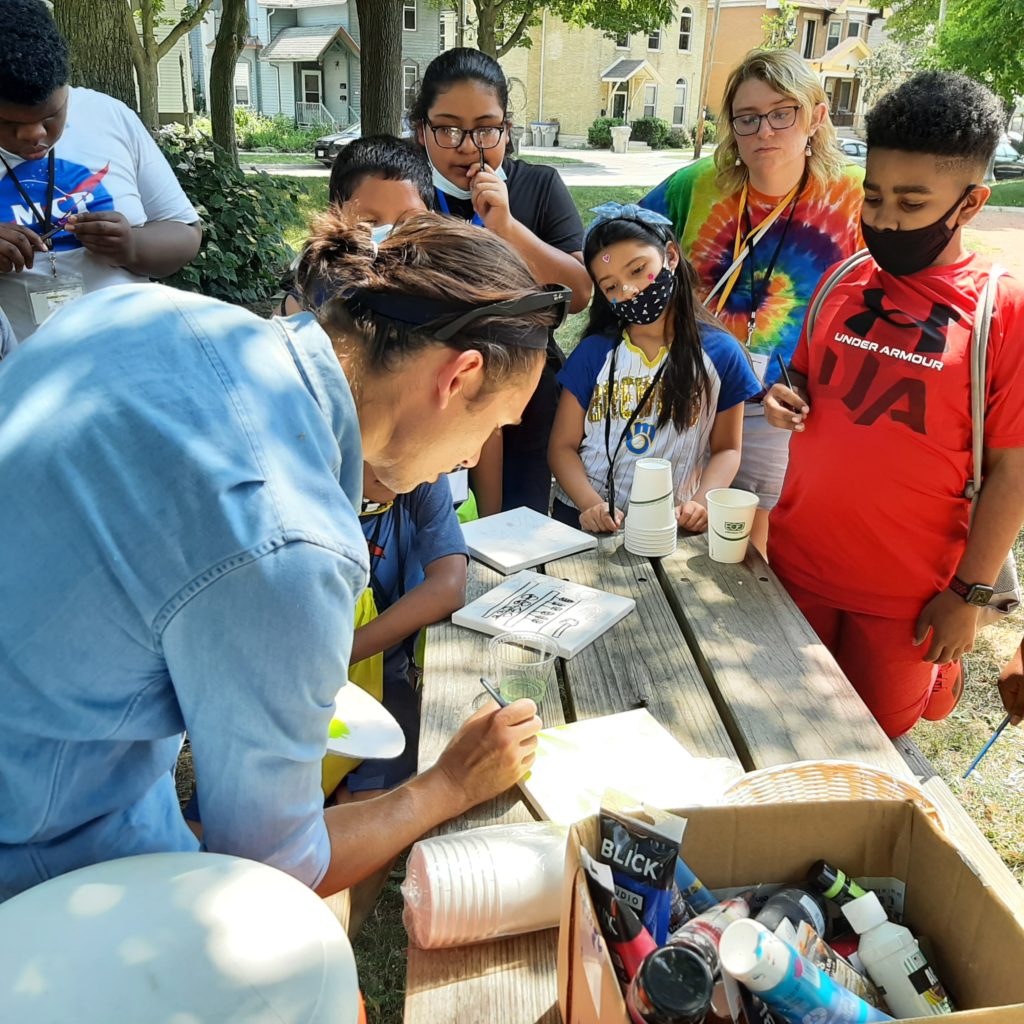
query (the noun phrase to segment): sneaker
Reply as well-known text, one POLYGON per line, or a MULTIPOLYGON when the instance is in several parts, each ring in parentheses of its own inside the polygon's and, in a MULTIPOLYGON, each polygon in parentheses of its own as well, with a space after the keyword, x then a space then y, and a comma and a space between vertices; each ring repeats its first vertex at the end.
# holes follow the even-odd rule
POLYGON ((940 721, 946 719, 956 707, 963 693, 964 685, 961 661, 959 659, 939 667, 935 683, 930 697, 922 715, 927 721, 940 721))

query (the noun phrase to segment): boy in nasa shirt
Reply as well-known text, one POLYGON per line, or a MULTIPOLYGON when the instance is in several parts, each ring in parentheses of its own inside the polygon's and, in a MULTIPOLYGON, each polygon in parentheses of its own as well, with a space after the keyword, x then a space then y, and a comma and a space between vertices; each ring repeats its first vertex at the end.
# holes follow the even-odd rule
POLYGON ((171 275, 196 256, 202 238, 197 216, 167 162, 138 117, 127 106, 102 93, 68 86, 67 47, 42 0, 4 0, 3 17, 18 30, 0 33, 0 302, 19 341, 25 341, 58 306, 86 292, 113 285, 137 282, 171 275))
POLYGON ((1024 518, 1024 287, 1006 275, 998 281, 989 341, 984 449, 985 484, 973 523, 965 491, 972 474, 970 386, 971 335, 980 296, 990 273, 988 264, 964 249, 961 229, 978 214, 991 192, 981 183, 1003 127, 1002 105, 987 89, 958 74, 925 71, 890 93, 868 115, 863 233, 871 257, 847 273, 826 296, 812 325, 808 322, 793 358, 793 390, 777 383, 764 401, 769 423, 794 432, 782 498, 772 514, 769 553, 775 571, 889 736, 902 735, 922 717, 937 721, 950 713, 963 689, 958 659, 972 647, 979 611, 1024 518))

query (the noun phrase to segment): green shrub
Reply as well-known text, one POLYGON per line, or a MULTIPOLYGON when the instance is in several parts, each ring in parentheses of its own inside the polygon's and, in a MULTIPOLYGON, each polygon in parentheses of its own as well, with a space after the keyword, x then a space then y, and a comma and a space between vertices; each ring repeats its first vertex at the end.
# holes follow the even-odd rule
MULTIPOLYGON (((710 120, 704 120, 704 129, 702 141, 703 144, 713 144, 718 141, 717 132, 717 126, 715 122, 710 120)), ((690 136, 691 142, 695 143, 697 128, 695 124, 690 131, 690 136)))
POLYGON ((601 117, 596 119, 588 129, 587 138, 588 145, 594 148, 610 149, 612 144, 610 129, 613 127, 622 126, 625 122, 620 118, 601 117))
POLYGON ((643 117, 632 122, 632 141, 646 142, 652 149, 664 148, 667 144, 671 131, 671 127, 668 122, 661 118, 655 117, 643 117))
MULTIPOLYGON (((281 114, 271 118, 245 107, 235 106, 234 111, 238 149, 249 151, 262 150, 282 152, 309 153, 315 140, 332 130, 327 126, 312 128, 299 128, 293 119, 281 114)), ((196 118, 195 126, 201 133, 208 136, 212 134, 209 118, 196 118)))
POLYGON ((668 148, 677 149, 681 149, 688 148, 692 141, 690 134, 684 128, 673 128, 669 134, 665 144, 668 148))
POLYGON ((293 255, 282 234, 282 228, 295 223, 298 216, 296 192, 291 187, 262 173, 246 174, 227 163, 216 163, 214 145, 209 137, 172 124, 161 131, 157 140, 184 190, 198 212, 203 225, 203 243, 197 257, 166 282, 171 285, 240 304, 254 303, 273 294, 293 255))

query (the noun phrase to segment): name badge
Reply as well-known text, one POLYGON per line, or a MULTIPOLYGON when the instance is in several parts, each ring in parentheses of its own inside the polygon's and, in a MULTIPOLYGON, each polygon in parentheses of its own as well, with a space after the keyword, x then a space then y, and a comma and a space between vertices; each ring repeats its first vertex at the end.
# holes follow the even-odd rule
POLYGON ((43 278, 26 282, 28 290, 32 316, 36 327, 40 326, 59 309, 68 303, 84 295, 84 282, 79 274, 63 274, 55 278, 43 278))
POLYGON ((748 351, 748 355, 752 369, 761 384, 763 385, 770 361, 769 356, 761 353, 756 353, 748 351))

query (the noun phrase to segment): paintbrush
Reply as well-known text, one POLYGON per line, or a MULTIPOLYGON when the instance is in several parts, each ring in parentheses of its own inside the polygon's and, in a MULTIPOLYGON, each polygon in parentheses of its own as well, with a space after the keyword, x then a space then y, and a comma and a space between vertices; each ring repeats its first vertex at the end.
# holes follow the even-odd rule
POLYGON ((504 699, 489 681, 485 677, 480 677, 479 681, 482 686, 498 705, 503 708, 508 706, 508 702, 504 699))
POLYGON ((1008 713, 967 769, 962 778, 966 779, 978 765, 982 759, 995 742, 1011 720, 1011 715, 1008 713))

